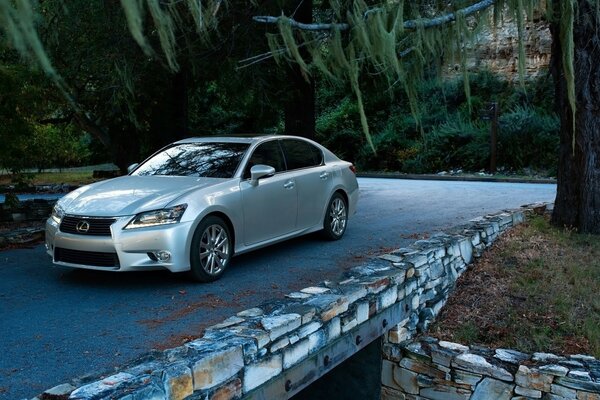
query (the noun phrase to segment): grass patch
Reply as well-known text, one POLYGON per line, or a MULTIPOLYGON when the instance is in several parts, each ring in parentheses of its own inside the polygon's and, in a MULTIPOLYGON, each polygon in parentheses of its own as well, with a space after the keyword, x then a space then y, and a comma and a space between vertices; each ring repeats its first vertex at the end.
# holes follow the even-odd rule
POLYGON ((480 344, 492 347, 507 347, 530 353, 538 351, 560 354, 587 353, 600 358, 600 238, 592 235, 581 235, 573 231, 557 229, 551 226, 547 218, 536 216, 501 237, 494 246, 459 279, 456 290, 435 323, 430 329, 430 334, 441 339, 480 344))
MULTIPOLYGON (((66 171, 64 172, 47 172, 32 174, 30 175, 30 179, 27 179, 27 183, 33 185, 47 185, 61 184, 78 185, 91 183, 98 180, 92 177, 93 171, 66 171)), ((13 177, 10 175, 0 175, 0 185, 9 185, 13 183, 13 177)))

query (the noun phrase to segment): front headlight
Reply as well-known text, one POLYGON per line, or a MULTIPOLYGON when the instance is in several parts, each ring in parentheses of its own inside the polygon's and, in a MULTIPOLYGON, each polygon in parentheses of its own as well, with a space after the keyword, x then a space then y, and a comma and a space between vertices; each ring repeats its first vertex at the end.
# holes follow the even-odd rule
POLYGON ((141 213, 135 216, 123 229, 131 229, 148 227, 178 223, 183 215, 187 207, 187 203, 169 208, 141 213))
POLYGON ((57 202, 52 209, 51 217, 54 222, 58 224, 60 224, 64 215, 64 210, 61 208, 57 202))

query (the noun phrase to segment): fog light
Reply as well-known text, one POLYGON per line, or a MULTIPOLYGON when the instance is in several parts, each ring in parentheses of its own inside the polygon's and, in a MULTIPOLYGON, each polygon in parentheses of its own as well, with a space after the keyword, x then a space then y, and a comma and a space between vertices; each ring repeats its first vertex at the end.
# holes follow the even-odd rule
POLYGON ((157 260, 163 262, 169 261, 171 257, 171 253, 167 251, 159 251, 155 253, 157 260))

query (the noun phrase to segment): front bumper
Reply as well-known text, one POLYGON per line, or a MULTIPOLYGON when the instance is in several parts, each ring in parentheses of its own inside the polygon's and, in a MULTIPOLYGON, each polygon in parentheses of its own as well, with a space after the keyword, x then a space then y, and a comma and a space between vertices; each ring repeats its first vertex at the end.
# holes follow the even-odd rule
POLYGON ((67 233, 60 231, 58 223, 51 218, 46 221, 46 246, 48 254, 52 257, 55 264, 69 267, 99 270, 120 271, 134 271, 164 269, 174 272, 190 270, 189 244, 191 237, 192 222, 183 222, 162 226, 124 230, 123 228, 133 217, 120 217, 110 226, 111 236, 93 236, 67 233), (162 251, 170 252, 170 258, 165 261, 159 261, 155 254, 162 251), (114 258, 114 262, 109 261, 114 258))

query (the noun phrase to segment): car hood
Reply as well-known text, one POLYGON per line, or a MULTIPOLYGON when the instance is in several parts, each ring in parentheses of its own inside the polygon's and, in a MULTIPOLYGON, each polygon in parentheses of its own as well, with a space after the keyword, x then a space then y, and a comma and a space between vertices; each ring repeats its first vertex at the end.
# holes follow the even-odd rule
POLYGON ((70 193, 61 200, 59 204, 66 214, 93 216, 121 216, 132 215, 146 211, 164 208, 182 196, 192 191, 204 189, 224 181, 226 179, 168 176, 125 176, 82 187, 70 193))

